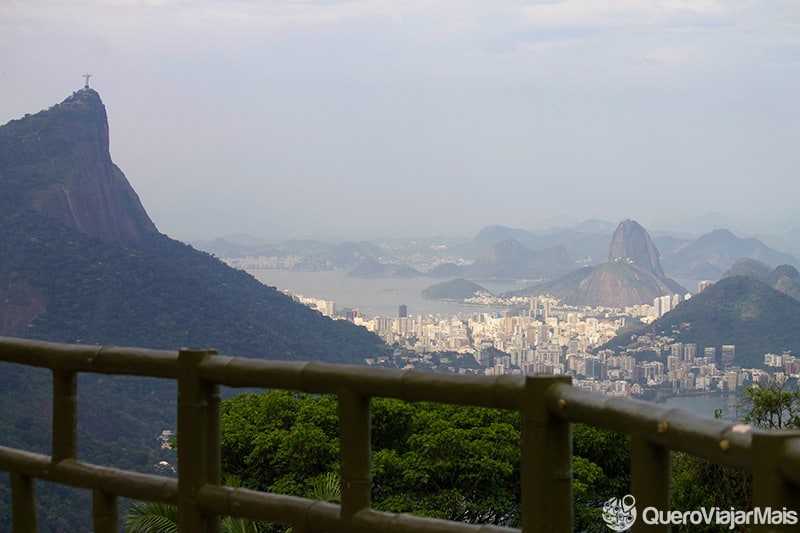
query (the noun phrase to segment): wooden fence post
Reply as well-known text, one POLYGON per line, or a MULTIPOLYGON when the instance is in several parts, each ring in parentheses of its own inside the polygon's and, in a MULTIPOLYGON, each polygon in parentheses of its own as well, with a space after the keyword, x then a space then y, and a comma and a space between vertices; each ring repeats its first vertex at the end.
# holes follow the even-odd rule
POLYGON ((551 415, 545 401, 548 390, 554 383, 570 383, 570 378, 565 376, 527 376, 525 383, 525 388, 521 410, 522 422, 521 455, 522 527, 524 532, 535 532, 572 533, 574 518, 572 484, 572 425, 551 415))
POLYGON ((52 443, 52 462, 57 463, 64 459, 76 459, 77 439, 77 376, 75 372, 58 370, 54 369, 52 373, 53 379, 52 443))
POLYGON ((197 505, 196 498, 199 489, 207 483, 220 484, 219 415, 219 386, 205 383, 199 377, 198 367, 202 361, 217 352, 205 350, 183 349, 178 354, 178 529, 180 533, 220 533, 220 517, 203 512, 197 505))
POLYGON ((13 533, 26 533, 38 531, 38 524, 34 486, 34 479, 14 471, 10 472, 12 495, 12 507, 13 533))
MULTIPOLYGON (((665 512, 670 510, 670 451, 656 444, 650 442, 641 435, 634 433, 631 438, 631 491, 635 499, 636 508, 640 515, 645 508, 652 507, 665 512)), ((671 531, 670 525, 647 525, 639 516, 632 528, 633 532, 646 531, 658 531, 667 532, 671 531)), ((617 495, 622 499, 623 494, 617 495)))
MULTIPOLYGON (((780 465, 783 458, 787 443, 791 440, 800 438, 800 432, 794 431, 781 431, 757 430, 752 433, 753 481, 753 507, 763 512, 768 508, 773 512, 783 513, 784 510, 800 512, 800 487, 794 485, 787 481, 781 472, 780 465)), ((752 526, 753 532, 797 531, 798 524, 777 523, 767 524, 760 523, 752 526)))
POLYGON ((95 490, 93 493, 93 515, 94 533, 116 533, 118 530, 118 501, 116 495, 110 494, 100 490, 95 490))
POLYGON ((338 412, 340 427, 341 494, 341 514, 343 519, 349 519, 359 511, 370 507, 371 476, 371 421, 370 398, 361 396, 350 390, 343 390, 338 393, 338 412))

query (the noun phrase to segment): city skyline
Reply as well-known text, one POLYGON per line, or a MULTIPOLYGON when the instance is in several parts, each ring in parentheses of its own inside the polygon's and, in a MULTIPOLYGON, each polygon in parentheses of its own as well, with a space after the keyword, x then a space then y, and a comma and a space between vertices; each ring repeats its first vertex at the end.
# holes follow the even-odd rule
POLYGON ((710 213, 723 213, 751 232, 798 227, 795 148, 800 142, 800 105, 800 5, 795 3, 719 2, 328 2, 79 2, 69 6, 13 1, 0 4, 0 43, 4 65, 0 72, 0 122, 4 123, 60 102, 87 82, 101 94, 109 115, 112 159, 124 171, 159 230, 183 241, 241 232, 270 239, 322 235, 351 237, 469 235, 490 224, 533 229, 597 218, 614 223, 630 217, 649 227, 663 227, 710 213))

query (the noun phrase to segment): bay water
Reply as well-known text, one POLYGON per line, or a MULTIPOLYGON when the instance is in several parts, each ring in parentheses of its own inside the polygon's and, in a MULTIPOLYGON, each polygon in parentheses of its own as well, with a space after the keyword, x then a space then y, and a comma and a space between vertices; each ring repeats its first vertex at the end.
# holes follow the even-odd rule
MULTIPOLYGON (((273 286, 280 290, 288 290, 307 297, 334 301, 337 310, 357 308, 361 314, 370 317, 398 317, 399 305, 407 305, 408 316, 448 315, 446 316, 465 315, 480 312, 491 312, 506 309, 501 307, 472 306, 458 303, 422 299, 422 291, 432 285, 446 281, 440 278, 421 277, 405 278, 359 278, 347 276, 345 271, 324 271, 314 272, 252 269, 246 271, 266 285, 273 286)), ((477 282, 492 293, 497 294, 523 287, 512 281, 495 281, 477 282)))
MULTIPOLYGON (((487 312, 502 312, 506 307, 476 306, 422 299, 422 291, 430 286, 445 281, 439 278, 420 277, 408 278, 357 278, 347 276, 345 271, 321 271, 317 272, 253 269, 247 271, 264 284, 313 298, 335 301, 336 309, 357 308, 361 314, 370 317, 397 317, 400 304, 406 304, 409 316, 468 316, 474 313, 487 312)), ((698 395, 685 395, 669 397, 660 405, 679 408, 702 415, 713 417, 716 410, 720 411, 723 419, 740 421, 745 414, 739 405, 736 394, 711 393, 698 395)), ((495 295, 523 287, 512 281, 491 281, 477 282, 495 295)))

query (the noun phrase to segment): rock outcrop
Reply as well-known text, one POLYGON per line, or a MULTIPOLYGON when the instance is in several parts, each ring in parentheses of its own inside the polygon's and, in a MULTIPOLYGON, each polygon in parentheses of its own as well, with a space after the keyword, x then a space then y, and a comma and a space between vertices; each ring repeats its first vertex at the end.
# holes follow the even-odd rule
POLYGON ((609 249, 609 262, 593 267, 589 267, 576 271, 554 281, 525 289, 519 294, 547 294, 559 298, 565 304, 583 306, 606 306, 620 308, 640 304, 651 304, 656 297, 670 294, 687 292, 679 284, 665 276, 659 261, 659 253, 646 230, 635 221, 625 220, 619 224, 613 236, 609 249))
POLYGON ((627 219, 621 222, 614 233, 610 244, 608 261, 611 262, 622 259, 629 259, 634 263, 650 271, 663 280, 665 276, 659 260, 659 253, 646 230, 634 220, 627 219))
POLYGON ((208 347, 240 355, 278 359, 310 359, 356 363, 384 349, 378 337, 348 322, 330 320, 213 257, 159 233, 124 174, 111 160, 106 110, 97 92, 83 88, 52 108, 0 125, 0 334, 60 342, 126 345, 171 349, 186 346, 208 347))
POLYGON ((597 266, 571 290, 563 296, 562 300, 564 304, 579 306, 606 306, 619 308, 639 304, 652 303, 654 298, 674 292, 663 280, 646 268, 631 261, 620 259, 597 266))
POLYGON ((124 243, 136 242, 145 235, 159 233, 124 174, 111 160, 106 110, 97 92, 91 89, 81 89, 61 103, 41 112, 8 123, 0 129, 0 170, 6 189, 2 196, 11 205, 31 207, 41 214, 87 234, 109 241, 124 243))

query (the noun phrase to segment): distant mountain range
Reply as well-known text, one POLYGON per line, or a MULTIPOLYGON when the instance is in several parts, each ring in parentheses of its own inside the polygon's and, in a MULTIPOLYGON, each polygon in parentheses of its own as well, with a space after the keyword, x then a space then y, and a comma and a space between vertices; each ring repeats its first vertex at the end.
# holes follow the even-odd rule
POLYGON ((513 293, 515 295, 548 295, 558 298, 567 305, 586 306, 606 306, 619 308, 640 304, 651 304, 656 297, 686 291, 680 285, 666 277, 660 265, 659 254, 648 233, 640 224, 631 220, 625 220, 619 224, 611 239, 608 252, 608 262, 595 266, 584 267, 550 282, 536 284, 513 293))
POLYGON ((363 259, 351 270, 346 274, 351 277, 368 278, 407 278, 421 276, 422 273, 408 266, 382 263, 374 259, 363 259))
MULTIPOLYGON (((394 266, 386 269, 387 275, 396 275, 399 266, 406 265, 429 277, 452 278, 462 277, 478 281, 492 279, 536 280, 551 282, 584 266, 597 266, 606 262, 616 226, 599 220, 589 220, 570 228, 554 228, 534 231, 497 225, 487 226, 471 239, 438 239, 434 238, 334 244, 328 244, 318 241, 288 241, 277 244, 249 242, 239 236, 194 244, 222 258, 260 256, 284 259, 283 264, 293 270, 352 270, 367 261, 366 268, 357 270, 352 275, 360 275, 358 270, 366 270, 369 276, 380 275, 381 269, 375 267, 374 262, 394 266)), ((718 280, 739 258, 753 258, 774 267, 784 264, 800 267, 800 261, 792 254, 778 250, 753 237, 740 238, 727 229, 718 229, 698 237, 669 233, 655 233, 651 241, 658 251, 662 272, 655 275, 685 281, 718 280)), ((787 246, 794 241, 800 242, 800 232, 771 237, 770 241, 787 246)))
POLYGON ((784 264, 800 266, 796 258, 789 254, 774 250, 755 238, 742 239, 725 229, 719 229, 693 240, 684 241, 672 246, 669 254, 663 260, 664 269, 677 279, 710 280, 718 280, 738 259, 747 258, 758 260, 773 266, 784 264))
POLYGON ((558 248, 563 249, 571 259, 571 267, 576 263, 591 264, 602 262, 607 255, 609 240, 615 228, 613 224, 595 220, 590 220, 572 228, 554 228, 536 231, 512 228, 499 225, 486 226, 464 247, 466 256, 477 257, 485 253, 494 245, 499 242, 513 239, 529 250, 536 251, 558 248))
MULTIPOLYGON (((740 238, 727 229, 718 229, 699 237, 671 234, 661 234, 652 238, 653 247, 660 251, 659 256, 662 272, 653 272, 657 275, 680 280, 705 280, 716 281, 740 258, 750 258, 759 260, 773 267, 784 264, 800 267, 800 261, 791 254, 774 249, 757 238, 740 238)), ((492 247, 505 240, 514 239, 530 253, 539 253, 557 248, 565 252, 549 271, 516 269, 517 279, 531 279, 542 278, 551 281, 582 266, 590 266, 602 264, 613 246, 615 226, 597 221, 589 221, 576 227, 535 232, 498 226, 485 227, 473 240, 461 248, 464 257, 475 257, 475 262, 486 261, 480 257, 492 254, 492 247)), ((460 274, 470 279, 482 279, 463 268, 460 274)), ((505 273, 509 270, 503 264, 495 265, 495 271, 505 273)), ((489 278, 496 277, 491 270, 479 272, 489 278)), ((800 233, 796 233, 793 240, 800 241, 800 233)))
MULTIPOLYGON (((621 307, 652 302, 655 297, 667 294, 685 294, 688 290, 674 279, 686 282, 703 280, 716 281, 742 257, 762 261, 769 269, 781 265, 798 266, 795 256, 774 249, 755 238, 739 238, 727 230, 716 230, 697 238, 663 233, 653 240, 645 229, 633 221, 624 221, 615 228, 606 222, 591 220, 573 228, 531 231, 496 225, 484 228, 472 239, 441 244, 434 240, 395 241, 357 244, 357 251, 346 255, 338 267, 348 269, 349 275, 368 278, 424 276, 448 279, 467 279, 480 284, 484 280, 535 280, 535 284, 513 294, 522 295, 546 294, 559 298, 566 304, 621 307), (435 265, 425 269, 426 262, 435 265)), ((303 243, 304 255, 298 265, 323 264, 313 258, 328 258, 329 250, 321 251, 319 243, 303 243)), ((284 253, 298 242, 290 241, 284 245, 287 249, 275 252, 284 253)))
MULTIPOLYGON (((701 348, 714 346, 719 351, 724 344, 736 345, 735 365, 761 368, 765 352, 782 353, 785 349, 800 354, 800 329, 797 324, 800 313, 800 274, 793 265, 780 265, 775 268, 755 259, 740 259, 727 271, 721 274, 722 279, 683 303, 651 324, 635 326, 622 333, 605 347, 624 349, 637 346, 642 336, 671 338, 671 342, 696 343, 701 348)), ((620 224, 612 237, 609 249, 609 262, 596 266, 583 267, 553 281, 532 286, 504 296, 547 294, 561 299, 565 304, 621 307, 638 303, 650 303, 656 295, 685 291, 664 275, 660 265, 658 251, 644 228, 634 221, 626 220, 620 224)), ((486 290, 479 285, 462 278, 432 286, 423 293, 427 298, 466 299, 486 290)), ((707 238, 707 242, 719 242, 707 238)))
POLYGON ((278 266, 283 268, 300 271, 316 271, 353 269, 365 260, 381 261, 392 257, 374 243, 366 242, 357 242, 327 243, 319 240, 305 239, 290 240, 273 244, 261 242, 247 236, 239 235, 225 238, 218 238, 211 241, 194 243, 194 245, 219 257, 228 258, 263 257, 272 257, 285 259, 278 266))
POLYGON ((534 251, 527 248, 515 239, 507 239, 493 244, 490 249, 476 259, 474 263, 465 269, 465 277, 473 279, 547 279, 573 269, 575 265, 565 247, 558 246, 534 251))

